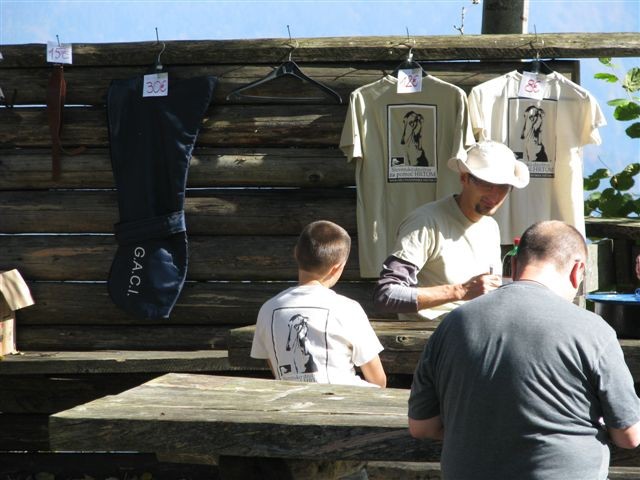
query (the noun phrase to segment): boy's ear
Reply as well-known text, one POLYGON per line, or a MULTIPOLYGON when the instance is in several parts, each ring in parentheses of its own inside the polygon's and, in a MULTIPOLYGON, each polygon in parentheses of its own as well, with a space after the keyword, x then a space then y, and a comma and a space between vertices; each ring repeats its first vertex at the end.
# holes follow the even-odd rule
POLYGON ((339 263, 332 266, 330 272, 330 273, 332 276, 336 274, 337 273, 342 271, 346 265, 346 261, 339 263))

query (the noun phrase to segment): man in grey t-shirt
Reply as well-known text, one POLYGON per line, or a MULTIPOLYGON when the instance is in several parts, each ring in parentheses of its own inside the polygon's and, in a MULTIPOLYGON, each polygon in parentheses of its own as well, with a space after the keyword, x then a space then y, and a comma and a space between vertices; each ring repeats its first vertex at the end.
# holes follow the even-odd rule
POLYGON ((517 256, 516 281, 469 302, 450 313, 430 338, 415 372, 409 403, 409 430, 414 437, 443 439, 442 464, 443 477, 449 479, 606 479, 609 462, 608 440, 623 448, 635 448, 640 442, 640 401, 635 393, 633 381, 614 331, 598 316, 571 303, 582 280, 586 258, 586 245, 581 233, 563 222, 547 221, 534 224, 523 234, 517 256))

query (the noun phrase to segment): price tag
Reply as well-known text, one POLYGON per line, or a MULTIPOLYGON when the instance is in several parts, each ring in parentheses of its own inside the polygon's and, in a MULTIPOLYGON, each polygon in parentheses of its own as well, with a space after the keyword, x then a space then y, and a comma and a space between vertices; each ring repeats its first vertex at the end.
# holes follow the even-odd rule
POLYGON ((422 69, 418 68, 414 69, 399 69, 398 74, 397 93, 408 93, 421 92, 422 88, 422 69))
POLYGON ((145 75, 143 81, 143 97, 152 97, 167 96, 169 85, 168 75, 167 71, 162 73, 152 74, 145 75))
POLYGON ((523 72, 517 96, 539 100, 543 99, 547 84, 546 75, 542 74, 538 74, 531 72, 523 72))
POLYGON ((56 42, 48 42, 46 54, 47 62, 51 63, 62 64, 72 64, 72 44, 59 44, 56 42))

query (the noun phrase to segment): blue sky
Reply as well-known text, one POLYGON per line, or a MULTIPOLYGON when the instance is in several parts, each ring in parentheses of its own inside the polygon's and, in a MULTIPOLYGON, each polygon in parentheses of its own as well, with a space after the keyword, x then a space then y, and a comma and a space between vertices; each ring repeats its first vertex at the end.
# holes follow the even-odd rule
MULTIPOLYGON (((460 34, 454 27, 461 25, 461 9, 465 7, 464 34, 480 34, 482 4, 474 5, 471 0, 380 1, 376 0, 301 0, 291 1, 209 0, 187 1, 142 0, 132 1, 110 0, 0 0, 0 44, 44 43, 55 40, 58 34, 62 43, 87 43, 145 41, 155 40, 155 27, 163 40, 286 38, 288 24, 294 37, 406 35, 407 28, 411 35, 460 34)), ((640 32, 640 0, 529 0, 529 32, 547 33, 560 32, 640 32)), ((585 148, 585 174, 605 165, 616 171, 632 161, 640 161, 640 140, 630 140, 624 133, 625 125, 612 118, 612 108, 605 104, 607 100, 624 96, 620 86, 593 80, 594 73, 608 70, 595 60, 581 60, 582 85, 597 98, 607 118, 608 126, 602 128, 603 146, 585 148)), ((640 58, 614 59, 621 73, 640 64, 640 58)), ((633 192, 640 196, 640 185, 633 192)))

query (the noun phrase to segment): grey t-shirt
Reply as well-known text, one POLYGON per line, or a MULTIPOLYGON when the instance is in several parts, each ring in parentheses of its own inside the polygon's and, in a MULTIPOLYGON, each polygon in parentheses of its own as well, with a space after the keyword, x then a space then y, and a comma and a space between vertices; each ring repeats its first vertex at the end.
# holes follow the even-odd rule
POLYGON ((441 462, 444 479, 577 479, 606 479, 609 462, 606 431, 599 423, 600 417, 610 427, 625 428, 640 420, 640 402, 635 393, 633 381, 614 331, 599 316, 571 304, 537 282, 519 281, 508 285, 465 304, 448 315, 429 340, 415 372, 409 404, 409 417, 423 420, 441 414, 445 432, 441 462))

